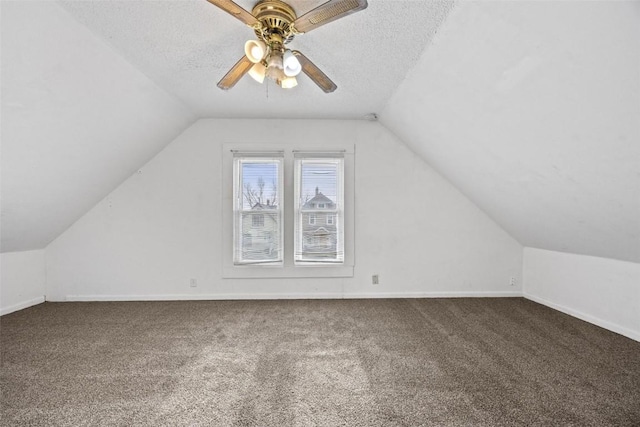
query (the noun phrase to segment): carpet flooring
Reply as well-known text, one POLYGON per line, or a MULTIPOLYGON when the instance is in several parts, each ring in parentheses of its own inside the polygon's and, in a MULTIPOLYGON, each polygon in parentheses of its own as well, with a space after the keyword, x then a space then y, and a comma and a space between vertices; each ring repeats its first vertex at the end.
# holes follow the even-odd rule
POLYGON ((640 426, 640 343, 521 298, 480 299, 305 300, 46 303, 0 318, 1 372, 1 425, 6 426, 192 426, 516 426, 521 425, 640 426))

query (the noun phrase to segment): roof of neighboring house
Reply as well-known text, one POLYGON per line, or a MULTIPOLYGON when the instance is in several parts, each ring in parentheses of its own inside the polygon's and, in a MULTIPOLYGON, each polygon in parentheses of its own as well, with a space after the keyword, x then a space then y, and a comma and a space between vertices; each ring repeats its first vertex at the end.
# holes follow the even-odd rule
POLYGON ((270 210, 277 209, 277 205, 257 203, 254 205, 253 205, 251 209, 254 210, 270 210))
POLYGON ((336 204, 330 199, 323 194, 316 187, 316 195, 311 199, 306 202, 303 207, 306 208, 311 208, 314 204, 316 205, 320 203, 323 203, 334 206, 336 204))

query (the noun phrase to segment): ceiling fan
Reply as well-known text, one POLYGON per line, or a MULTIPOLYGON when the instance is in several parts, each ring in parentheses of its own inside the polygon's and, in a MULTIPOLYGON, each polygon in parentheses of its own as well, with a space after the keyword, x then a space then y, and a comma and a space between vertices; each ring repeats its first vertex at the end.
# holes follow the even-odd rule
POLYGON ((275 81, 281 88, 291 88, 297 85, 296 77, 301 71, 309 77, 326 93, 332 92, 338 87, 321 70, 299 51, 284 48, 297 35, 306 33, 323 25, 366 8, 368 0, 330 0, 298 17, 292 7, 280 0, 260 0, 254 7, 251 13, 230 0, 207 0, 238 19, 254 30, 258 40, 250 40, 245 43, 245 54, 216 85, 225 91, 231 88, 247 73, 260 83, 264 81, 265 76, 275 81))

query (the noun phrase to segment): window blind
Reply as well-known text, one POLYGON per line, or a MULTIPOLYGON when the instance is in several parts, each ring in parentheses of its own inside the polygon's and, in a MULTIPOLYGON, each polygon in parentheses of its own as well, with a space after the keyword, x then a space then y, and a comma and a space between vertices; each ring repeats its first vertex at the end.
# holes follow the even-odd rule
POLYGON ((283 152, 234 152, 234 264, 278 264, 283 262, 283 172, 282 168, 283 152))
POLYGON ((339 152, 315 153, 294 152, 295 164, 295 232, 294 259, 296 264, 335 264, 344 262, 344 155, 339 152))

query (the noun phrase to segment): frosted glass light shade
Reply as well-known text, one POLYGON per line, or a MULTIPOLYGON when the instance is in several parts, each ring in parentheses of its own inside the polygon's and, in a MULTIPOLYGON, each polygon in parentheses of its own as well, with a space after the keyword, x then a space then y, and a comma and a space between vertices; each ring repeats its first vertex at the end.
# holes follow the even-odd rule
POLYGON ((284 54, 283 61, 283 66, 285 75, 290 77, 294 77, 298 75, 301 71, 301 65, 299 61, 296 57, 290 50, 286 50, 284 54))
POLYGON ((245 54, 250 61, 254 63, 259 63, 263 58, 266 52, 266 47, 265 43, 259 40, 248 40, 245 44, 245 54))
POLYGON ((266 76, 275 81, 278 81, 283 79, 287 77, 284 74, 283 70, 277 67, 268 67, 266 71, 266 76))
POLYGON ((297 86, 297 80, 295 77, 291 76, 292 77, 286 77, 280 80, 279 82, 281 87, 285 89, 289 89, 294 87, 297 86))
POLYGON ((282 55, 277 52, 272 52, 267 61, 269 69, 274 68, 283 69, 283 60, 282 55))
POLYGON ((255 80, 259 83, 263 83, 266 73, 266 67, 260 62, 258 62, 249 70, 248 74, 255 80))
POLYGON ((268 58, 267 63, 267 67, 266 76, 276 81, 280 80, 285 77, 283 70, 283 59, 281 53, 272 51, 268 58))

